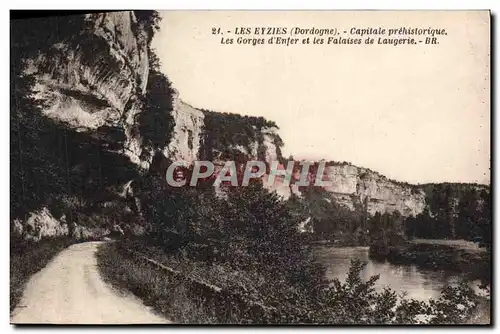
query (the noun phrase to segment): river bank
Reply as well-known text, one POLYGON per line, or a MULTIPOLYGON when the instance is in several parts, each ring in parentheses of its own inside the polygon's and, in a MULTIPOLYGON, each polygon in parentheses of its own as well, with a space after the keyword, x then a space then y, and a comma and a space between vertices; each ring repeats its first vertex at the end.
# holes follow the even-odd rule
POLYGON ((369 251, 370 259, 381 261, 387 261, 393 264, 402 265, 415 265, 421 268, 436 270, 443 270, 465 274, 469 280, 479 280, 483 283, 489 284, 491 279, 491 260, 490 253, 483 248, 474 247, 468 242, 459 243, 448 240, 441 240, 437 241, 429 240, 414 240, 399 245, 389 246, 381 244, 371 244, 369 251))
MULTIPOLYGON (((390 261, 374 259, 369 253, 369 247, 358 246, 354 247, 343 247, 323 245, 315 247, 315 254, 317 258, 326 268, 326 277, 331 280, 337 278, 345 281, 352 260, 357 259, 367 264, 360 274, 363 280, 367 280, 374 275, 379 275, 379 279, 375 282, 374 287, 376 291, 382 292, 388 287, 397 292, 398 296, 404 295, 408 298, 426 302, 432 299, 437 300, 441 297, 441 293, 446 286, 457 286, 464 280, 468 281, 469 286, 477 296, 478 305, 473 314, 465 323, 478 324, 490 324, 490 299, 486 291, 479 288, 480 282, 469 275, 459 272, 442 269, 435 269, 431 267, 423 267, 413 263, 403 263, 397 264, 390 261)), ((461 247, 474 251, 474 247, 461 247)), ((444 242, 450 244, 450 240, 444 242)))

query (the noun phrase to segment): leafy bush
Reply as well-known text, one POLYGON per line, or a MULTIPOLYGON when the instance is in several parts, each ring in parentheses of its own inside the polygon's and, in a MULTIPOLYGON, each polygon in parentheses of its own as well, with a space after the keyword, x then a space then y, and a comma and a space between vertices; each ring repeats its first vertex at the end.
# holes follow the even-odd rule
POLYGON ((314 285, 319 281, 323 274, 313 262, 310 249, 302 246, 302 239, 286 205, 276 195, 265 190, 260 183, 256 182, 246 187, 239 187, 228 190, 227 198, 219 199, 211 188, 202 191, 193 187, 179 188, 169 188, 160 186, 153 205, 148 205, 149 219, 153 225, 155 243, 170 248, 177 242, 174 247, 183 247, 194 256, 203 256, 207 261, 224 262, 239 269, 250 270, 257 268, 262 271, 278 275, 284 279, 310 286, 308 280, 313 277, 314 285))
POLYGON ((139 131, 143 139, 143 145, 156 150, 160 150, 167 146, 170 141, 172 135, 174 124, 174 120, 171 114, 173 107, 173 89, 169 80, 162 72, 159 59, 152 49, 148 51, 149 60, 149 72, 146 93, 142 98, 143 106, 143 110, 138 116, 139 131))
POLYGON ((311 217, 311 223, 313 227, 313 238, 317 240, 339 240, 344 244, 360 245, 360 240, 356 240, 355 235, 356 230, 361 227, 363 215, 361 210, 352 210, 339 204, 333 196, 321 187, 301 187, 302 199, 294 198, 289 201, 290 209, 295 212, 300 211, 306 214, 307 217, 311 217))
POLYGON ((149 10, 135 10, 134 13, 137 20, 137 25, 145 28, 148 38, 148 45, 150 44, 153 38, 155 33, 159 30, 160 26, 161 18, 159 11, 149 10))

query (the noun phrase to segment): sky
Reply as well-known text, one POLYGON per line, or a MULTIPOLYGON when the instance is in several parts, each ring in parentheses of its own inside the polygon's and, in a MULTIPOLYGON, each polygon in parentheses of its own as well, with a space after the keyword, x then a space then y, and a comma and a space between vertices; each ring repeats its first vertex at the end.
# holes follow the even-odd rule
POLYGON ((280 135, 285 143, 283 150, 285 157, 292 155, 296 159, 322 159, 348 162, 377 171, 392 179, 414 183, 441 182, 490 183, 490 118, 489 17, 487 12, 346 12, 214 11, 162 11, 163 21, 152 45, 161 60, 163 70, 180 94, 180 98, 194 107, 261 117, 277 122, 280 135), (382 27, 386 29, 404 27, 446 29, 447 35, 439 39, 439 45, 377 45, 377 38, 374 45, 242 45, 236 43, 235 29, 240 27, 335 28, 339 31, 382 27), (234 38, 234 44, 221 44, 221 38, 234 38), (224 35, 214 35, 211 28, 220 28, 224 35))

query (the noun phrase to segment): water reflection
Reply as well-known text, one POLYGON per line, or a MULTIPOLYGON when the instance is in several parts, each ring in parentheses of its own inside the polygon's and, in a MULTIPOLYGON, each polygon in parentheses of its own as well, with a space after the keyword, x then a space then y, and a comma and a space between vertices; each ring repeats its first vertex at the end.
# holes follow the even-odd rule
MULTIPOLYGON (((419 300, 426 300, 439 297, 442 288, 448 285, 456 285, 463 279, 464 275, 442 271, 421 269, 414 265, 396 265, 385 262, 377 262, 370 260, 367 247, 329 247, 324 246, 316 248, 316 253, 319 260, 327 269, 326 274, 329 279, 338 278, 344 281, 349 271, 351 259, 355 258, 359 259, 367 264, 361 274, 363 279, 367 280, 374 275, 379 274, 380 277, 375 286, 376 290, 382 291, 384 287, 389 287, 399 294, 406 293, 407 297, 419 300)), ((479 282, 470 282, 471 286, 477 292, 479 292, 479 282)))

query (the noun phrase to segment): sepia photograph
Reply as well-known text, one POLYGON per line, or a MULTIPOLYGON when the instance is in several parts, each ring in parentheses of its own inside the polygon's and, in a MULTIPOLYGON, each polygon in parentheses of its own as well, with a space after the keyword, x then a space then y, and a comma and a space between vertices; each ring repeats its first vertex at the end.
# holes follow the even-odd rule
POLYGON ((10 324, 15 325, 320 325, 492 325, 492 298, 491 83, 491 13, 487 10, 366 11, 304 10, 124 10, 120 11, 57 12, 23 16, 23 11, 10 11, 10 324))

